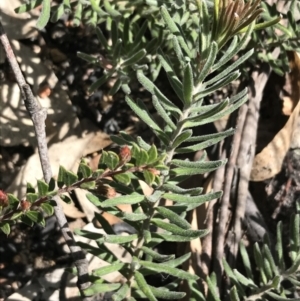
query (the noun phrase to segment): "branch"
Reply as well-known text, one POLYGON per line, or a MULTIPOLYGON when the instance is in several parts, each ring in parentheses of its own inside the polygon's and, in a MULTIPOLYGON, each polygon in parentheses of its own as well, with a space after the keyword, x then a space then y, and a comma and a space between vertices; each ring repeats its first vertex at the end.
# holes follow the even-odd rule
MULTIPOLYGON (((14 74, 27 110, 33 122, 36 135, 40 160, 45 181, 49 184, 52 174, 48 153, 45 128, 45 121, 47 114, 46 110, 40 107, 33 94, 30 87, 26 82, 12 49, 12 48, 2 25, 0 20, 0 40, 12 69, 14 74)), ((83 300, 87 301, 92 299, 84 296, 83 290, 90 286, 88 271, 88 263, 82 250, 79 246, 77 246, 73 235, 68 226, 68 224, 58 197, 57 196, 53 198, 56 203, 54 210, 57 221, 61 229, 64 238, 71 252, 78 274, 78 278, 77 285, 83 300)))

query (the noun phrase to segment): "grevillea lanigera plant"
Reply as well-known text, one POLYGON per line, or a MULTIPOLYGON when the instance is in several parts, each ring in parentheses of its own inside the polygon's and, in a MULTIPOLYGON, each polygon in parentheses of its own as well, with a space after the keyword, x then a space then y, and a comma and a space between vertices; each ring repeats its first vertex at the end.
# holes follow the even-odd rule
MULTIPOLYGON (((204 98, 239 78, 240 72, 236 69, 253 54, 252 49, 235 59, 240 50, 246 45, 255 26, 256 19, 262 11, 259 0, 244 2, 243 0, 187 1, 122 1, 121 9, 115 1, 92 1, 64 1, 55 9, 58 15, 67 8, 71 11, 75 9, 75 19, 84 16, 94 25, 103 22, 109 23, 109 40, 100 28, 96 29, 103 51, 100 58, 80 53, 80 57, 103 68, 103 76, 92 85, 91 92, 97 89, 112 76, 116 79, 110 93, 114 95, 120 88, 124 92, 127 104, 138 117, 149 126, 157 138, 157 144, 150 144, 140 137, 134 138, 123 131, 110 139, 119 146, 119 152, 103 151, 97 169, 93 171, 83 159, 76 174, 60 166, 58 178, 48 182, 38 181, 37 188, 28 184, 26 196, 21 200, 10 194, 0 192, 0 228, 5 234, 10 234, 10 226, 19 220, 28 224, 45 224, 44 213, 52 216, 55 204, 52 200, 55 195, 68 202, 67 193, 77 188, 86 189, 88 200, 103 211, 115 215, 132 227, 133 232, 126 236, 115 233, 114 229, 101 214, 95 214, 95 218, 100 222, 106 234, 78 230, 77 234, 95 241, 97 246, 79 243, 84 249, 106 261, 108 265, 92 272, 90 286, 84 290, 85 296, 114 291, 112 300, 135 300, 140 298, 153 301, 159 299, 180 300, 185 294, 176 288, 182 279, 192 283, 200 278, 181 269, 180 265, 189 259, 190 253, 179 257, 158 253, 155 247, 163 242, 186 242, 206 235, 207 229, 194 230, 185 218, 188 212, 204 203, 220 197, 223 192, 215 191, 203 195, 201 186, 184 190, 179 184, 194 175, 209 173, 226 164, 226 160, 208 161, 205 150, 197 162, 182 159, 187 154, 202 150, 223 140, 234 133, 234 127, 214 134, 198 136, 193 135, 193 129, 227 116, 247 101, 247 89, 217 103, 206 104, 204 98), (164 122, 159 124, 144 102, 131 96, 130 84, 135 78, 152 96, 152 106, 164 122), (179 101, 175 103, 152 82, 163 68, 173 90, 179 101), (145 276, 160 273, 172 275, 175 280, 162 288, 148 285, 145 276), (124 262, 112 253, 105 243, 119 244, 130 254, 131 262, 124 262), (117 270, 122 276, 120 283, 109 283, 101 277, 117 270), (131 205, 131 213, 121 211, 117 206, 122 204, 131 205), (152 193, 146 196, 140 183, 146 183, 151 189, 152 193), (172 200, 173 206, 166 206, 164 200, 172 200), (144 21, 140 29, 135 19, 144 21), (132 8, 133 4, 138 8, 135 16, 132 8), (149 32, 152 37, 149 41, 149 32)), ((42 3, 42 13, 38 26, 42 27, 48 22, 50 15, 50 0, 30 1, 18 10, 22 12, 42 3)), ((213 289, 213 280, 207 279, 211 292, 211 300, 218 300, 213 289)), ((260 29, 274 23, 275 19, 260 25, 260 29)), ((232 298, 238 301, 238 294, 233 291, 232 298)), ((200 295, 194 300, 203 300, 200 295)), ((52 20, 58 18, 54 13, 52 20)))

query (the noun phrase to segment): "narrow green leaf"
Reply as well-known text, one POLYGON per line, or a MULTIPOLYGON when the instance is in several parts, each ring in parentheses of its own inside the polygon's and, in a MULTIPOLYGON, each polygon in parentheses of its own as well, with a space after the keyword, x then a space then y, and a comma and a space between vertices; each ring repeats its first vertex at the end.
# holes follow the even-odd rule
POLYGON ((222 165, 226 164, 227 160, 209 161, 192 161, 184 160, 174 159, 170 162, 176 166, 181 167, 191 168, 204 169, 217 168, 221 166, 222 165))
POLYGON ((209 123, 214 122, 214 121, 219 119, 230 114, 234 111, 239 107, 245 103, 248 99, 247 95, 244 96, 244 97, 240 99, 236 102, 220 112, 211 117, 204 120, 205 121, 193 122, 186 122, 185 126, 188 127, 193 127, 209 123))
POLYGON ((120 301, 124 300, 127 296, 129 289, 129 288, 128 284, 124 283, 120 288, 119 290, 115 292, 112 296, 112 300, 115 301, 120 301))
POLYGON ((115 206, 122 204, 136 204, 141 202, 145 199, 144 195, 134 194, 130 194, 132 195, 127 195, 115 197, 116 198, 109 199, 103 202, 102 202, 100 206, 103 208, 115 206))
POLYGON ((135 279, 137 283, 137 284, 140 289, 145 295, 149 301, 157 301, 157 300, 148 284, 147 283, 144 277, 140 272, 136 271, 134 273, 135 279))
POLYGON ((179 42, 177 37, 175 36, 177 35, 172 35, 172 39, 174 50, 176 54, 179 61, 180 62, 184 62, 184 58, 179 42))
POLYGON ((155 297, 165 300, 179 300, 183 298, 186 294, 187 293, 181 292, 177 292, 171 291, 167 288, 163 287, 157 287, 149 286, 153 293, 155 297))
POLYGON ((106 262, 113 264, 119 260, 116 256, 116 255, 111 252, 104 244, 100 245, 99 246, 99 243, 97 247, 95 247, 90 244, 84 243, 79 241, 77 242, 76 242, 79 246, 87 252, 93 255, 98 257, 106 262))
POLYGON ((125 95, 129 95, 131 92, 131 90, 128 84, 123 84, 121 85, 122 91, 123 91, 125 95))
POLYGON ((268 282, 267 277, 266 277, 264 269, 263 270, 264 265, 263 260, 263 256, 261 252, 260 248, 257 242, 254 245, 254 256, 256 265, 260 267, 259 271, 261 276, 261 279, 264 285, 266 285, 268 282))
POLYGON ((58 20, 62 17, 65 12, 65 8, 63 4, 62 4, 58 6, 56 10, 52 13, 51 20, 51 22, 56 23, 54 22, 58 22, 58 20))
POLYGON ((96 27, 96 32, 98 40, 99 39, 101 46, 103 46, 106 50, 107 51, 109 50, 109 46, 107 40, 99 27, 96 27))
POLYGON ((242 38, 236 47, 235 41, 234 40, 228 49, 224 54, 222 58, 212 67, 212 72, 216 70, 219 70, 221 66, 222 66, 235 56, 242 48, 248 41, 251 34, 253 30, 254 25, 254 21, 248 28, 246 33, 242 38))
POLYGON ((94 0, 90 0, 90 3, 92 8, 99 16, 100 17, 104 17, 108 15, 105 11, 103 11, 98 3, 98 1, 94 0))
POLYGON ((243 285, 250 288, 256 288, 256 286, 253 281, 252 279, 249 279, 240 273, 235 269, 234 268, 233 272, 235 275, 237 280, 243 285))
POLYGON ((187 118, 187 121, 190 122, 199 122, 203 121, 206 122, 206 119, 216 115, 217 114, 221 112, 227 107, 229 103, 229 99, 224 99, 226 100, 222 101, 209 110, 196 116, 194 116, 187 118))
POLYGON ((111 135, 110 138, 112 141, 113 142, 120 146, 128 145, 130 143, 121 137, 116 135, 111 135))
POLYGON ((193 97, 194 81, 192 68, 189 62, 185 67, 184 71, 183 82, 183 90, 184 100, 184 104, 188 106, 193 102, 193 97))
POLYGON ((250 279, 254 279, 252 272, 250 260, 246 249, 244 243, 241 241, 239 245, 240 245, 240 252, 245 269, 247 276, 250 279))
POLYGON ((19 14, 22 13, 27 12, 32 10, 38 6, 41 5, 43 0, 32 0, 32 1, 25 3, 17 8, 16 7, 15 12, 19 14))
POLYGON ((99 283, 95 283, 91 285, 91 286, 84 290, 85 297, 86 296, 92 296, 97 294, 109 292, 114 291, 119 289, 122 285, 121 283, 113 283, 107 284, 99 283))
POLYGON ((282 297, 275 293, 268 291, 266 291, 266 294, 270 296, 273 299, 279 301, 299 301, 299 298, 290 298, 282 297))
POLYGON ((159 190, 155 190, 154 193, 153 192, 150 196, 146 196, 146 198, 149 202, 154 203, 160 200, 161 197, 164 192, 159 190))
POLYGON ((121 16, 121 13, 115 9, 113 7, 110 3, 110 1, 106 0, 104 0, 103 3, 105 9, 108 14, 113 17, 116 18, 121 16))
POLYGON ((151 145, 145 142, 142 137, 138 136, 137 138, 137 142, 140 147, 148 152, 149 158, 149 163, 150 161, 150 156, 149 151, 151 147, 151 145))
MULTIPOLYGON (((171 63, 169 63, 168 59, 165 57, 163 52, 159 49, 158 52, 159 53, 158 58, 159 59, 161 64, 165 70, 170 84, 180 100, 184 103, 183 90, 183 85, 179 79, 176 75, 171 66, 171 63)), ((179 114, 181 114, 180 111, 179 114)))
MULTIPOLYGON (((161 241, 176 242, 188 242, 193 240, 194 239, 193 237, 176 235, 172 234, 157 233, 153 233, 152 235, 152 239, 161 239, 161 241)), ((203 237, 207 235, 209 232, 209 230, 201 230, 201 235, 198 237, 203 237)))
POLYGON ((192 52, 191 52, 186 43, 184 37, 183 31, 180 30, 175 23, 171 17, 166 7, 165 6, 161 6, 161 14, 165 22, 169 29, 178 39, 179 44, 189 57, 190 58, 194 57, 193 56, 192 52))
POLYGON ((185 130, 182 132, 175 138, 173 143, 172 144, 172 148, 175 149, 180 145, 185 142, 191 137, 193 132, 191 131, 193 130, 185 130))
POLYGON ((283 252, 282 234, 283 226, 281 221, 279 221, 277 225, 276 240, 276 248, 275 246, 277 253, 277 257, 279 264, 280 267, 283 271, 285 268, 285 262, 283 252))
POLYGON ((86 196, 89 201, 97 207, 100 207, 103 200, 104 199, 106 198, 101 198, 98 196, 93 195, 95 194, 88 193, 86 196))
POLYGON ((168 184, 165 184, 161 187, 167 192, 172 192, 178 194, 183 194, 198 195, 202 193, 203 189, 204 188, 194 188, 186 189, 182 188, 177 185, 174 185, 170 183, 166 183, 168 184))
POLYGON ((227 262, 225 258, 222 259, 224 269, 227 275, 232 282, 237 288, 241 296, 244 298, 246 297, 246 295, 242 285, 241 284, 237 279, 235 274, 227 262))
POLYGON ((156 95, 159 100, 166 110, 176 114, 180 115, 181 113, 180 109, 173 104, 149 79, 144 75, 142 71, 138 71, 137 74, 137 78, 139 82, 143 85, 143 87, 153 95, 156 95))
POLYGON ((232 129, 219 133, 210 135, 211 138, 208 138, 206 141, 190 146, 179 148, 176 151, 176 153, 186 153, 193 152, 204 149, 217 143, 223 140, 227 137, 233 134, 234 134, 235 130, 233 129, 232 129))
POLYGON ((98 269, 92 271, 93 275, 100 277, 106 275, 120 270, 126 267, 129 264, 122 263, 118 263, 118 262, 116 263, 102 267, 98 269))
POLYGON ((146 244, 150 243, 152 239, 151 232, 147 230, 143 230, 143 237, 145 241, 146 244))
POLYGON ((149 218, 146 214, 142 213, 130 213, 124 212, 120 212, 116 214, 116 216, 121 218, 125 220, 136 222, 137 221, 142 221, 148 218, 149 218))
POLYGON ((172 233, 175 235, 191 237, 192 238, 197 238, 201 236, 202 236, 203 232, 202 230, 194 230, 188 229, 190 230, 185 230, 176 225, 166 222, 163 221, 157 218, 152 218, 151 221, 151 223, 162 229, 172 233))
POLYGON ((227 76, 228 76, 228 74, 234 70, 249 58, 253 54, 254 50, 252 49, 243 55, 232 64, 229 65, 225 70, 221 72, 210 80, 206 82, 205 83, 206 86, 210 85, 227 76))
POLYGON ((42 3, 42 8, 41 13, 37 21, 36 26, 39 30, 42 30, 47 24, 50 18, 51 5, 51 1, 49 0, 43 0, 42 3))
POLYGON ((232 301, 240 301, 236 287, 237 286, 233 286, 230 291, 230 297, 232 301))
POLYGON ((130 107, 141 119, 141 120, 145 122, 149 127, 158 132, 162 132, 162 130, 158 127, 157 123, 153 120, 147 108, 143 102, 139 100, 138 100, 136 104, 129 96, 126 96, 126 101, 127 103, 130 107))
POLYGON ((300 265, 300 254, 298 254, 298 255, 294 260, 293 264, 292 265, 289 269, 286 270, 284 274, 289 275, 291 275, 295 273, 298 269, 300 265))
POLYGON ((45 213, 49 216, 52 216, 54 214, 54 210, 53 206, 48 203, 43 203, 42 202, 41 207, 45 213))
POLYGON ((149 248, 145 246, 144 245, 141 249, 145 254, 150 256, 155 260, 161 262, 165 262, 175 258, 175 255, 166 255, 160 254, 155 251, 154 250, 149 248))
POLYGON ((80 25, 82 17, 83 7, 82 3, 78 2, 76 7, 74 15, 73 22, 74 27, 78 27, 80 25))
POLYGON ((81 52, 77 52, 77 56, 82 59, 88 62, 88 63, 95 64, 97 62, 97 58, 95 58, 95 57, 81 52))
POLYGON ((199 205, 211 200, 220 198, 222 195, 222 191, 218 191, 220 192, 214 192, 203 195, 197 196, 186 196, 178 194, 169 193, 165 193, 163 196, 164 198, 180 203, 180 204, 187 203, 189 204, 196 203, 199 205))
POLYGON ((114 235, 115 233, 112 227, 105 217, 103 215, 96 212, 95 213, 95 219, 98 221, 105 232, 107 234, 109 234, 114 235))
POLYGON ((206 277, 206 282, 208 286, 209 290, 210 293, 213 301, 221 301, 218 296, 218 293, 216 291, 216 287, 212 282, 209 276, 206 277))
POLYGON ((218 46, 216 42, 214 41, 210 44, 209 49, 209 54, 207 58, 203 67, 202 68, 198 78, 197 79, 197 85, 199 85, 206 77, 211 71, 212 65, 214 64, 218 50, 218 46))
POLYGON ((205 82, 203 86, 203 90, 196 94, 195 93, 195 98, 196 100, 201 99, 215 91, 225 86, 235 80, 240 76, 240 71, 234 71, 213 84, 212 86, 207 87, 207 83, 205 82), (205 86, 205 90, 204 88, 205 86))
POLYGON ((125 67, 132 66, 134 64, 135 64, 144 58, 147 53, 145 49, 141 49, 129 58, 124 61, 123 60, 122 67, 127 68, 125 67))
POLYGON ((175 125, 170 117, 163 107, 160 103, 160 102, 157 97, 158 96, 152 95, 152 101, 153 105, 157 112, 162 118, 167 125, 170 126, 171 129, 174 130, 176 129, 176 125, 175 125))
MULTIPOLYGON (((200 162, 196 162, 182 161, 184 162, 191 163, 195 163, 195 165, 194 166, 186 167, 181 167, 175 168, 171 170, 171 174, 176 176, 189 175, 203 174, 207 172, 210 172, 217 169, 222 166, 224 166, 227 162, 227 160, 222 160, 218 161, 200 162)), ((180 164, 177 161, 176 165, 180 164)))
POLYGON ((188 272, 175 268, 169 266, 168 263, 156 263, 139 260, 139 263, 144 267, 151 270, 156 272, 157 273, 164 273, 177 277, 181 279, 190 280, 197 280, 200 278, 196 275, 194 275, 188 272))
POLYGON ((270 249, 269 250, 269 246, 266 244, 264 244, 263 247, 263 251, 264 255, 268 261, 275 276, 279 274, 279 272, 274 260, 273 256, 270 249))
POLYGON ((106 82, 107 82, 108 78, 110 78, 114 72, 114 69, 112 69, 97 80, 90 86, 88 90, 90 94, 91 93, 92 93, 99 88, 106 82))
POLYGON ((0 228, 3 233, 8 236, 9 235, 11 230, 10 227, 9 223, 7 222, 4 222, 0 223, 0 228))
POLYGON ((184 219, 175 213, 175 212, 168 209, 164 207, 157 207, 156 210, 165 218, 169 219, 170 223, 171 223, 181 228, 182 229, 187 230, 191 228, 191 225, 184 219))
POLYGON ((109 91, 109 95, 113 95, 117 93, 121 87, 122 83, 122 81, 119 77, 115 82, 113 86, 109 91))

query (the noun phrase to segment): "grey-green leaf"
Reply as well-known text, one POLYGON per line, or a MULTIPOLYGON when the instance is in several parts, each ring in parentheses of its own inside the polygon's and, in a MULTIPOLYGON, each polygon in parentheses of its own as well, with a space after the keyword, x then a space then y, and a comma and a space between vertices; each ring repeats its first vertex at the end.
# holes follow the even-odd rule
POLYGON ((115 197, 116 198, 109 199, 101 203, 100 206, 104 208, 106 207, 110 207, 115 206, 121 204, 136 204, 141 202, 145 199, 144 195, 134 194, 130 194, 132 195, 127 195, 115 197))
POLYGON ((192 68, 189 62, 185 67, 184 71, 183 84, 183 89, 184 103, 187 107, 188 106, 192 103, 193 99, 193 95, 194 81, 192 68))
POLYGON ((50 18, 51 5, 51 1, 49 0, 43 0, 42 4, 42 8, 41 13, 37 21, 36 26, 39 30, 43 29, 46 25, 48 22, 50 18))
POLYGON ((118 271, 124 268, 127 264, 123 263, 113 263, 115 264, 108 265, 95 270, 93 270, 93 275, 98 276, 98 277, 106 275, 112 273, 116 271, 118 271))
POLYGON ((203 195, 197 196, 188 196, 170 193, 165 193, 163 196, 164 198, 177 202, 181 204, 185 203, 190 204, 196 203, 199 205, 200 205, 208 201, 219 198, 222 196, 222 191, 218 191, 220 192, 214 192, 203 195))
POLYGON ((104 293, 114 291, 119 289, 122 285, 121 283, 108 283, 110 284, 102 283, 95 283, 91 285, 91 286, 84 290, 85 297, 86 296, 92 296, 100 293, 104 293))
POLYGON ((182 229, 183 229, 187 230, 191 228, 191 225, 184 219, 178 215, 173 211, 170 210, 164 207, 157 207, 156 210, 165 218, 169 219, 170 223, 176 225, 182 229))
POLYGON ((183 270, 171 267, 166 263, 155 263, 141 260, 139 261, 142 266, 153 271, 160 273, 166 273, 173 276, 177 277, 181 279, 190 280, 195 280, 199 279, 199 277, 183 270))

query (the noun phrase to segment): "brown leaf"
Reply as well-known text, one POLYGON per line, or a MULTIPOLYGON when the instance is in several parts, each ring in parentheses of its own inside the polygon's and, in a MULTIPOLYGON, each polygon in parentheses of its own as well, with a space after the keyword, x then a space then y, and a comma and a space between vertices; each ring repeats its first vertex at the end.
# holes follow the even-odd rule
POLYGON ((272 177, 279 173, 285 156, 290 147, 294 148, 300 146, 298 141, 300 124, 299 118, 300 106, 299 97, 300 99, 300 60, 299 55, 295 52, 288 52, 288 56, 290 61, 290 67, 291 71, 290 75, 292 103, 296 104, 296 105, 285 126, 278 132, 270 143, 259 153, 255 157, 250 177, 251 181, 262 181, 272 177))

